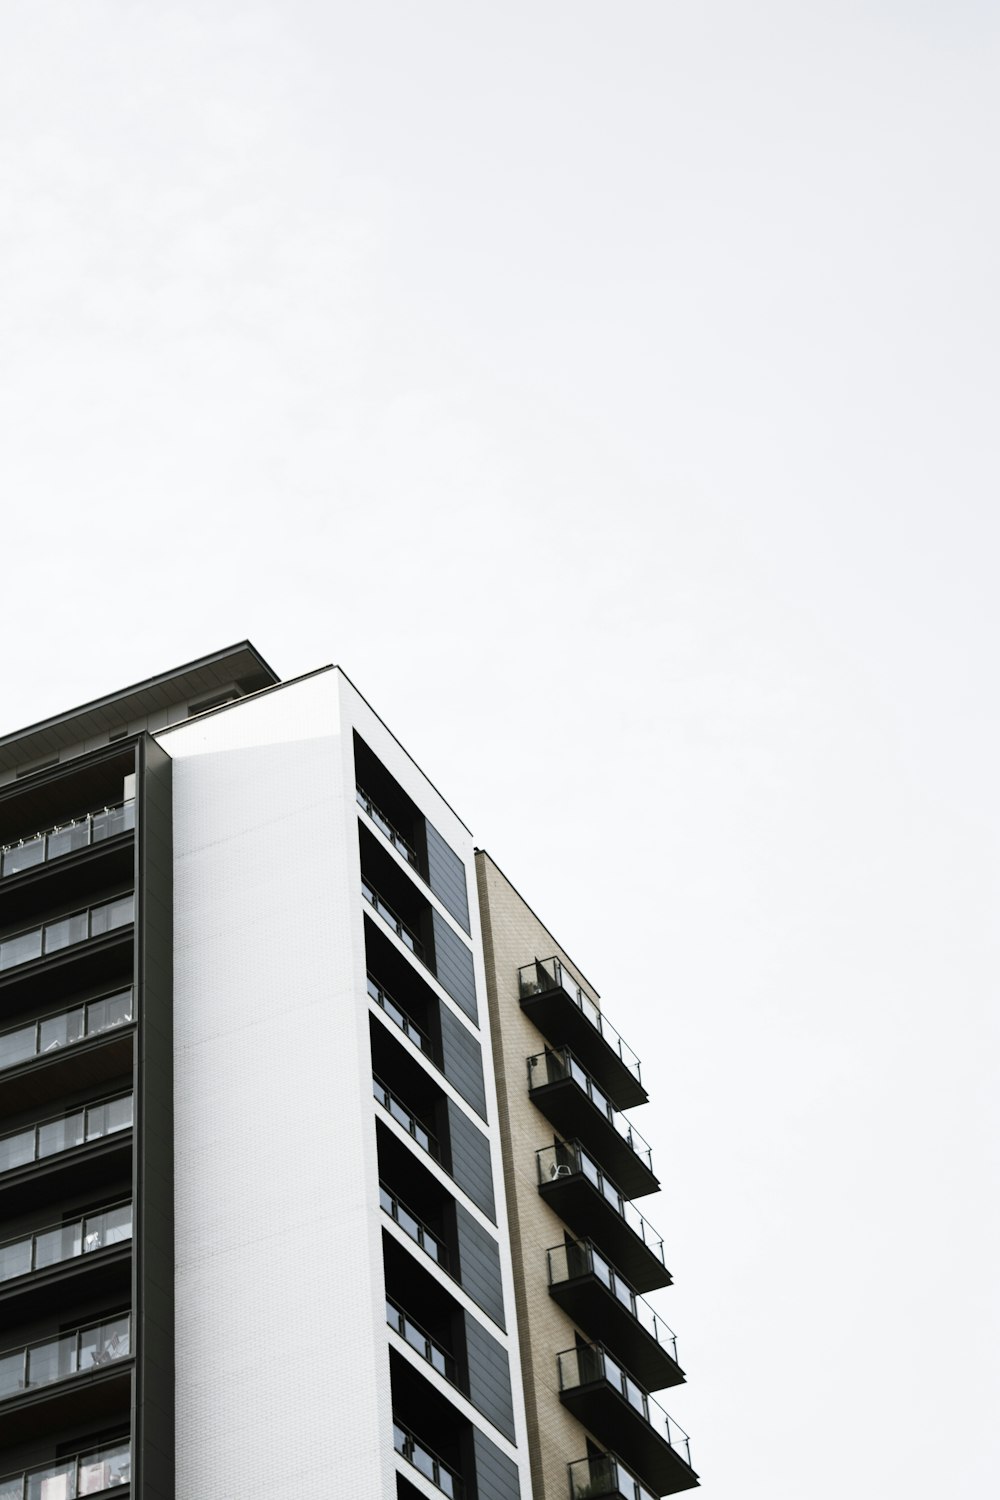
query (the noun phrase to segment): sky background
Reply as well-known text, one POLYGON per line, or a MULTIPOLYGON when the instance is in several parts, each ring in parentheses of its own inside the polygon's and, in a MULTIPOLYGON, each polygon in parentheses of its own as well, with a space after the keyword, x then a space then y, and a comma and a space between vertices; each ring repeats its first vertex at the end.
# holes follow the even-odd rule
POLYGON ((664 1400, 688 1431, 707 1495, 723 1500, 976 1500, 997 1490, 996 1037, 986 1010, 996 975, 996 643, 1000 11, 972 0, 814 3, 442 4, 6 0, 0 11, 0 472, 6 731, 248 636, 284 677, 333 661, 344 667, 599 989, 611 1017, 646 1062, 654 1101, 636 1115, 664 1184, 647 1215, 664 1235, 676 1285, 653 1300, 676 1330, 689 1384, 664 1400))

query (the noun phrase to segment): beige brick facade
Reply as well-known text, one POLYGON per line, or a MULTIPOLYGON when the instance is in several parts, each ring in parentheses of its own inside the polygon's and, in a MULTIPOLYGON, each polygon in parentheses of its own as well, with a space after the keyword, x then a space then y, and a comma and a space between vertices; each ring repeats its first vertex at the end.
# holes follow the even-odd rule
POLYGON ((545 1039, 520 1008, 517 969, 533 960, 558 955, 580 984, 593 996, 571 960, 486 853, 477 850, 476 859, 509 1216, 533 1486, 535 1500, 568 1500, 567 1464, 586 1455, 586 1430, 560 1403, 556 1355, 575 1344, 576 1326, 548 1294, 546 1250, 563 1242, 566 1225, 542 1200, 537 1189, 536 1152, 553 1142, 553 1128, 529 1098, 526 1059, 544 1050, 545 1039))

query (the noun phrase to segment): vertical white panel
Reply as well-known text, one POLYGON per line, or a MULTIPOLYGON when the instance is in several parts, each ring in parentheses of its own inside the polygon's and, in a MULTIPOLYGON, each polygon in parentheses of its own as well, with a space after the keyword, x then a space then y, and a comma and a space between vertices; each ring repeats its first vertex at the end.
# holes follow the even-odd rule
POLYGON ((303 1496, 360 1495, 385 1500, 395 1494, 357 852, 355 795, 338 707, 338 675, 330 671, 270 692, 157 736, 174 761, 177 1500, 302 1500, 303 1496))

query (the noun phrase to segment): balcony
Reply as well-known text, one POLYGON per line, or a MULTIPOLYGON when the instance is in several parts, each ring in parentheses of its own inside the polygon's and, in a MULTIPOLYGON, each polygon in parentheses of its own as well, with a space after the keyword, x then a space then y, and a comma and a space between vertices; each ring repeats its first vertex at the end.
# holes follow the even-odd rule
POLYGON ((393 1417, 393 1441, 395 1451, 444 1495, 451 1500, 462 1500, 464 1489, 461 1478, 424 1443, 393 1417))
POLYGON ((359 784, 356 788, 356 796, 358 804, 365 812, 378 830, 395 851, 420 874, 420 867, 417 852, 375 803, 364 789, 359 784))
POLYGON ((394 1194, 384 1183, 380 1183, 380 1207, 389 1217, 433 1262, 450 1275, 448 1250, 441 1237, 435 1233, 394 1194))
POLYGON ((408 949, 422 962, 426 962, 424 945, 420 939, 403 921, 368 881, 362 878, 362 895, 365 900, 408 949))
POLYGON ((389 1326, 424 1360, 444 1378, 454 1385, 458 1385, 456 1360, 417 1323, 388 1298, 386 1304, 386 1319, 389 1326))
POLYGON ((0 1354, 0 1402, 30 1391, 103 1369, 121 1359, 129 1358, 131 1351, 131 1316, 125 1314, 0 1354))
POLYGON ((37 927, 11 935, 0 942, 0 973, 70 948, 76 947, 100 936, 131 924, 134 918, 134 896, 130 894, 37 927))
POLYGON ((55 1014, 0 1033, 0 1071, 13 1067, 84 1040, 88 1040, 133 1021, 132 990, 128 990, 61 1011, 55 1014))
POLYGON ((440 1161, 441 1157, 440 1147, 436 1138, 428 1129, 377 1076, 373 1075, 372 1081, 374 1098, 423 1150, 436 1160, 440 1161))
POLYGON ((581 1345, 558 1355, 560 1400, 597 1439, 624 1457, 645 1484, 660 1497, 696 1486, 699 1480, 691 1466, 689 1442, 686 1434, 631 1376, 598 1344, 581 1345))
POLYGON ((568 1465, 570 1500, 657 1500, 656 1496, 648 1489, 613 1454, 601 1454, 582 1459, 568 1465))
POLYGON ((646 1291, 670 1284, 672 1279, 664 1264, 662 1239, 578 1143, 560 1143, 539 1151, 536 1156, 539 1193, 575 1234, 585 1239, 592 1237, 637 1290, 646 1291))
POLYGON ((42 1229, 0 1244, 0 1284, 39 1272, 109 1248, 130 1242, 132 1235, 132 1203, 125 1202, 98 1212, 42 1229))
POLYGON ((656 1390, 682 1383, 686 1379, 677 1359, 676 1336, 645 1299, 638 1295, 610 1263, 589 1241, 558 1245, 547 1251, 549 1294, 573 1321, 603 1344, 611 1347, 646 1388, 656 1390))
POLYGON ((648 1095, 642 1084, 640 1062, 601 1010, 576 982, 557 957, 526 964, 518 973, 521 1007, 546 1038, 556 1046, 569 1046, 583 1065, 620 1107, 632 1107, 648 1101, 648 1095))
POLYGON ((0 881, 97 843, 109 840, 135 828, 135 803, 131 800, 115 806, 101 809, 14 843, 0 846, 0 881))
POLYGON ((367 988, 369 996, 410 1042, 420 1050, 433 1062, 434 1060, 432 1045, 428 1036, 382 986, 368 973, 367 978, 367 988))
POLYGON ((658 1191, 659 1183, 653 1171, 650 1148, 626 1117, 617 1110, 595 1081, 583 1068, 568 1048, 556 1051, 546 1051, 527 1059, 530 1098, 563 1137, 580 1139, 607 1168, 623 1192, 631 1198, 658 1191))
POLYGON ((120 1494, 130 1484, 131 1472, 130 1444, 126 1438, 113 1444, 0 1478, 0 1500, 71 1500, 75 1496, 93 1495, 117 1488, 120 1494))
POLYGON ((89 1105, 69 1114, 37 1123, 27 1128, 0 1138, 0 1175, 63 1153, 132 1128, 132 1094, 127 1094, 89 1105))

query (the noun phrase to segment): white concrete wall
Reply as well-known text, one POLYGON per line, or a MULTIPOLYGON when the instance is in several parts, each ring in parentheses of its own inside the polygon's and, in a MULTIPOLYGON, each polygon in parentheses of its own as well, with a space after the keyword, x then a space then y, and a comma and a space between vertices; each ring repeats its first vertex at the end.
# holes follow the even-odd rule
POLYGON ((349 1494, 388 1500, 395 1494, 362 932, 350 728, 341 722, 339 673, 328 672, 265 693, 157 736, 173 760, 174 804, 177 1500, 287 1500, 349 1494))

